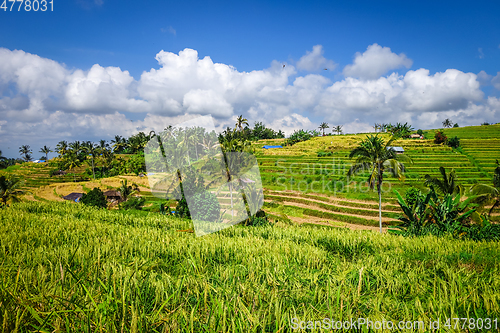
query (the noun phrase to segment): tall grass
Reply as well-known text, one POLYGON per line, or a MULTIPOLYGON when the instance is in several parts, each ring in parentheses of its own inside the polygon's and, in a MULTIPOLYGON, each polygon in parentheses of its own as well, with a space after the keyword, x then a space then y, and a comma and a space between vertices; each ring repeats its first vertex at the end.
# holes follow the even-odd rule
POLYGON ((427 237, 412 240, 391 235, 326 228, 302 228, 294 226, 243 227, 237 226, 197 239, 194 234, 178 231, 191 228, 190 222, 151 213, 142 216, 95 209, 69 203, 46 203, 32 202, 13 205, 0 211, 0 323, 2 331, 89 332, 248 332, 290 331, 290 321, 293 316, 303 320, 320 320, 325 317, 339 319, 367 317, 373 320, 425 320, 449 317, 500 317, 500 245, 494 242, 486 243, 427 237))

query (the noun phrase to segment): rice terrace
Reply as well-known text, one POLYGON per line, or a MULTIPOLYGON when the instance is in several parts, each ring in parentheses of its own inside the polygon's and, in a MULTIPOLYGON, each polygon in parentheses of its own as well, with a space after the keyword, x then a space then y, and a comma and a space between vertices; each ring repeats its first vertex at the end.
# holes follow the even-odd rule
MULTIPOLYGON (((162 133, 139 133, 128 138, 117 136, 110 142, 61 142, 54 149, 58 156, 38 163, 31 162, 31 148, 25 145, 19 150, 24 160, 0 159, 0 323, 2 332, 227 332, 378 331, 500 331, 500 124, 454 127, 444 121, 442 129, 415 130, 408 124, 375 124, 373 133, 343 134, 340 125, 332 134, 319 131, 298 130, 288 137, 257 122, 252 130, 241 115, 235 125, 215 137, 205 134, 190 136, 196 149, 184 155, 188 159, 210 154, 212 147, 220 145, 223 156, 231 152, 247 152, 256 157, 263 189, 262 209, 235 226, 196 238, 186 198, 175 200, 155 196, 149 184, 143 147, 162 133)), ((203 211, 213 211, 221 224, 234 203, 225 193, 208 192, 203 211)), ((180 179, 180 190, 190 186, 207 189, 210 177, 187 172, 180 179)), ((184 142, 179 134, 173 137, 180 146, 184 142)))

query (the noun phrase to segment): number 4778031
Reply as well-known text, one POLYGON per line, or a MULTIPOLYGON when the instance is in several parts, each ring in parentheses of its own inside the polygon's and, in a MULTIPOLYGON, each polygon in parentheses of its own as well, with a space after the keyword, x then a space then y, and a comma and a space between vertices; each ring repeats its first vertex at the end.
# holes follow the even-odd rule
POLYGON ((3 1, 0 7, 0 10, 7 11, 36 11, 34 12, 41 11, 43 12, 48 11, 53 11, 53 0, 48 1, 46 0, 3 0, 3 1))

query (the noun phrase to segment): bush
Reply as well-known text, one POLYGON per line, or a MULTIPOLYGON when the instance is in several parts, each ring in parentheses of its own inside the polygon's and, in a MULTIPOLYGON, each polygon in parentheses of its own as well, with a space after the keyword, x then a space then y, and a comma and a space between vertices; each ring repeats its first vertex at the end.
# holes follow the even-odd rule
POLYGON ((218 200, 216 196, 212 193, 205 190, 201 192, 194 195, 190 200, 192 204, 191 207, 191 218, 201 221, 215 222, 219 220, 220 214, 220 205, 218 200))
POLYGON ((460 145, 460 139, 456 136, 452 138, 447 141, 447 145, 453 148, 458 148, 460 145))
POLYGON ((251 216, 245 221, 245 225, 250 226, 265 226, 271 224, 269 221, 267 216, 265 212, 261 210, 259 210, 255 215, 251 216))
POLYGON ((422 135, 423 135, 423 130, 419 129, 418 131, 417 129, 417 134, 422 135))
POLYGON ((128 210, 134 209, 135 210, 141 210, 145 202, 145 199, 142 197, 136 196, 138 197, 132 197, 130 198, 126 201, 120 204, 119 206, 121 209, 128 210))
POLYGON ((334 154, 331 152, 325 152, 321 151, 317 153, 317 156, 320 157, 332 156, 334 154))
POLYGON ((496 188, 500 188, 500 165, 498 161, 499 160, 496 160, 496 164, 497 166, 494 171, 493 183, 496 188))
POLYGON ((309 131, 305 131, 302 129, 295 131, 289 138, 285 140, 285 145, 288 146, 294 145, 296 143, 306 141, 313 137, 313 133, 312 135, 309 131))
POLYGON ((436 144, 441 144, 446 142, 447 141, 447 137, 444 133, 443 131, 438 131, 435 133, 435 137, 434 142, 436 144))
POLYGON ((458 128, 459 127, 458 123, 456 123, 452 126, 455 128, 458 128))
POLYGON ((88 193, 83 195, 80 201, 84 204, 89 206, 93 206, 99 208, 107 208, 107 202, 105 197, 103 193, 99 188, 96 187, 88 193))

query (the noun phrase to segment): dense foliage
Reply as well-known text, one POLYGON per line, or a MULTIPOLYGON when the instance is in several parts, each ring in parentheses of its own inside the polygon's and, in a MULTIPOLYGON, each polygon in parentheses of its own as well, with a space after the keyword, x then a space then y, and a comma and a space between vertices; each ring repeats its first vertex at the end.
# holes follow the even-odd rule
POLYGON ((437 144, 441 144, 447 142, 447 137, 444 133, 443 131, 436 131, 434 139, 434 143, 437 144))
POLYGON ((314 136, 314 135, 315 134, 310 131, 306 131, 302 129, 294 131, 289 138, 286 139, 284 144, 287 146, 291 146, 299 142, 307 141, 308 140, 314 136))
POLYGON ((88 206, 91 206, 99 208, 106 208, 107 206, 107 201, 103 193, 99 188, 95 187, 90 191, 86 194, 84 193, 80 201, 82 203, 88 206))
POLYGON ((453 148, 458 148, 460 145, 460 139, 456 136, 450 139, 448 139, 447 144, 449 146, 453 148))

